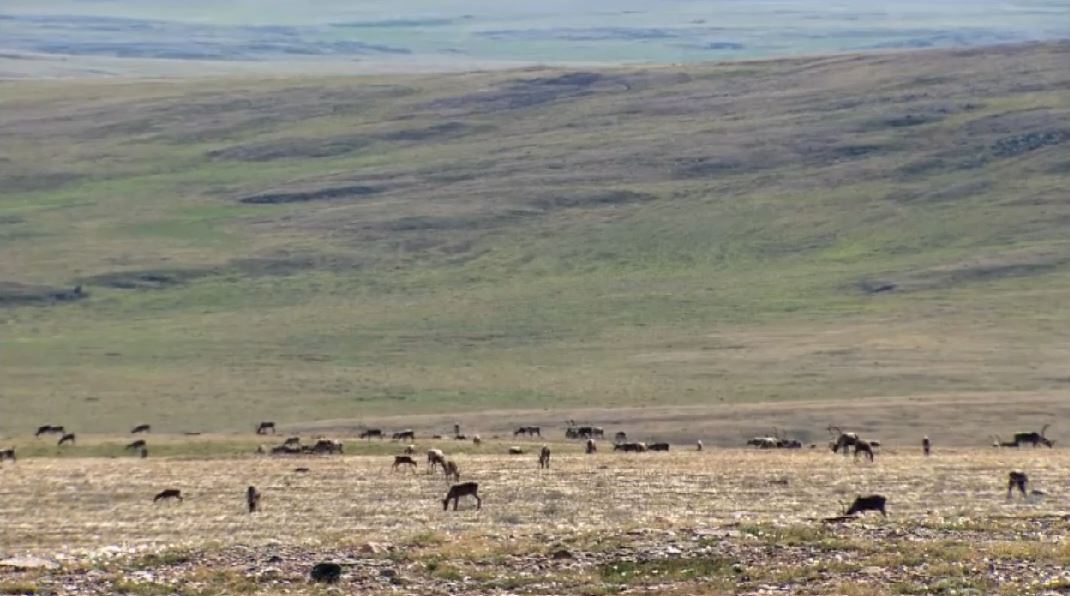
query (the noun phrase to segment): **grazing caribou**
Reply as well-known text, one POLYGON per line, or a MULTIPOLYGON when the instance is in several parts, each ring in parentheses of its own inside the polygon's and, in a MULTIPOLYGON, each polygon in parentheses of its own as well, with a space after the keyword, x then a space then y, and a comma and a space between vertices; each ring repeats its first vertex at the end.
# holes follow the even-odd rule
POLYGON ((316 454, 343 454, 344 445, 341 441, 330 439, 319 439, 314 445, 309 448, 309 452, 316 454))
POLYGON ((379 438, 381 441, 384 437, 384 434, 382 430, 377 428, 369 428, 360 433, 359 438, 369 440, 374 437, 379 438))
POLYGON ((393 470, 398 470, 400 466, 405 465, 410 466, 414 473, 417 470, 418 466, 417 462, 409 455, 396 455, 392 467, 393 470))
POLYGON ((548 446, 545 445, 541 447, 540 454, 538 460, 540 470, 541 469, 549 469, 550 463, 551 452, 548 446))
POLYGON ((641 442, 634 442, 632 443, 622 443, 614 445, 614 451, 635 452, 643 452, 647 450, 647 446, 641 442))
POLYGON ((131 434, 147 433, 151 431, 151 425, 147 424, 141 424, 136 426, 131 430, 131 434))
POLYGON ((525 435, 532 437, 537 436, 541 438, 541 427, 535 426, 522 426, 517 428, 514 432, 514 436, 525 435))
POLYGON ((647 449, 650 451, 664 451, 666 452, 670 450, 670 444, 666 442, 658 442, 647 445, 647 449))
POLYGON ((1024 472, 1018 471, 1011 471, 1008 476, 1007 495, 1007 499, 1011 499, 1014 488, 1017 488, 1024 499, 1026 496, 1026 488, 1028 481, 1028 477, 1024 472))
POLYGON ((438 449, 431 449, 427 451, 428 470, 428 474, 432 474, 437 466, 441 466, 445 469, 446 456, 445 456, 444 452, 438 449))
POLYGON ((251 485, 247 487, 246 496, 246 500, 249 513, 254 513, 260 509, 261 492, 251 485))
POLYGON ((271 455, 293 455, 302 453, 302 450, 300 446, 290 445, 284 445, 271 446, 270 451, 271 455))
POLYGON ((622 443, 627 442, 627 434, 622 431, 618 431, 614 436, 613 443, 622 443))
POLYGON ((184 500, 179 489, 166 489, 156 494, 152 502, 156 503, 162 500, 175 499, 181 502, 184 500))
POLYGON ((863 513, 866 511, 879 511, 884 516, 886 516, 886 498, 881 495, 871 495, 866 497, 858 496, 850 507, 844 514, 848 516, 858 513, 863 513))
POLYGON ((697 440, 696 443, 696 451, 702 451, 703 449, 703 443, 701 440, 697 440))
POLYGON ((922 445, 923 451, 924 456, 929 456, 931 452, 931 442, 928 436, 924 436, 922 441, 922 445))
POLYGON ((511 455, 522 455, 526 452, 522 447, 518 446, 510 446, 507 452, 511 455))
POLYGON ((586 426, 569 426, 566 430, 566 438, 573 439, 604 438, 604 429, 600 427, 586 426))
POLYGON ((392 434, 392 440, 396 441, 404 439, 415 440, 415 432, 411 429, 406 429, 392 434))
POLYGON ((1035 448, 1040 443, 1052 449, 1054 441, 1045 438, 1045 433, 1050 424, 1045 424, 1039 433, 1034 431, 1026 432, 1019 432, 1014 434, 1014 443, 1020 445, 1030 443, 1035 448))
POLYGON ((76 436, 75 433, 65 433, 59 440, 57 444, 59 447, 67 443, 75 444, 76 440, 76 436))
POLYGON ((864 454, 870 462, 874 461, 873 444, 861 439, 856 439, 854 446, 854 457, 857 458, 860 453, 864 454))
POLYGON ((585 449, 585 453, 589 455, 597 452, 597 446, 596 442, 592 439, 587 439, 585 449))
POLYGON ((126 445, 125 448, 127 450, 136 450, 140 449, 145 448, 147 444, 144 439, 138 439, 126 445))
POLYGON ((43 434, 62 434, 66 432, 63 426, 48 425, 44 425, 37 428, 35 433, 35 437, 39 437, 43 434))
POLYGON ((9 448, 0 450, 0 464, 6 459, 10 460, 15 463, 16 459, 15 448, 9 448))
POLYGON ((831 446, 832 452, 839 452, 842 448, 845 457, 850 451, 849 447, 854 447, 859 439, 858 434, 851 432, 844 432, 838 427, 829 425, 828 429, 829 433, 835 436, 834 441, 831 446))
POLYGON ((459 481, 460 477, 459 468, 455 462, 451 460, 446 460, 443 465, 443 469, 445 477, 448 481, 452 477, 455 481, 459 481))
POLYGON ((299 446, 301 441, 299 437, 288 437, 283 443, 283 445, 288 446, 299 446))
POLYGON ((262 435, 267 434, 270 429, 271 434, 275 434, 276 430, 276 424, 272 421, 263 421, 258 424, 256 430, 256 434, 262 435))
POLYGON ((478 483, 474 482, 465 482, 467 483, 456 484, 451 487, 442 502, 444 511, 448 510, 448 504, 451 499, 453 500, 453 508, 455 512, 458 507, 458 502, 461 497, 470 495, 476 499, 477 503, 477 510, 481 509, 481 499, 478 495, 478 483))
POLYGON ((762 449, 775 449, 778 445, 778 440, 773 437, 754 437, 747 440, 746 444, 749 446, 753 446, 762 449))

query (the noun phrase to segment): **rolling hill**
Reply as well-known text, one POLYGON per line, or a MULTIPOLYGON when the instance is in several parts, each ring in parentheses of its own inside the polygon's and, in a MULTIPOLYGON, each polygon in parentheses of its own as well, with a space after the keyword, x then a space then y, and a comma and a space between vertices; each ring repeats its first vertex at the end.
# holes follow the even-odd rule
POLYGON ((17 432, 46 421, 76 421, 81 430, 113 431, 145 419, 162 429, 243 430, 260 417, 285 422, 510 408, 617 407, 924 396, 1056 394, 1070 387, 1066 336, 1070 282, 1070 43, 1043 44, 586 71, 541 69, 414 76, 51 80, 8 81, 0 89, 0 342, 2 432, 17 432))

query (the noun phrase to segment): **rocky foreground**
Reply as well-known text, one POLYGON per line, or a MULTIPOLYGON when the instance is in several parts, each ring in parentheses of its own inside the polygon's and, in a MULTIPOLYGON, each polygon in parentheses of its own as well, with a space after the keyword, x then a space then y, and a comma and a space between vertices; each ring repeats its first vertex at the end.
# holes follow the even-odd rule
POLYGON ((1068 527, 1065 517, 979 521, 962 519, 939 528, 927 524, 905 525, 873 518, 845 523, 782 527, 760 524, 735 524, 731 527, 638 529, 598 535, 538 534, 526 537, 419 534, 399 543, 370 542, 342 547, 311 548, 278 544, 167 551, 137 554, 118 547, 105 548, 81 560, 52 561, 37 558, 0 564, 0 585, 6 593, 102 594, 300 593, 340 590, 345 592, 445 594, 464 593, 597 594, 607 593, 866 594, 905 593, 1067 593, 1070 589, 1070 550, 1062 539, 1068 527), (325 561, 338 563, 344 572, 336 584, 315 583, 309 576, 313 565, 325 561))

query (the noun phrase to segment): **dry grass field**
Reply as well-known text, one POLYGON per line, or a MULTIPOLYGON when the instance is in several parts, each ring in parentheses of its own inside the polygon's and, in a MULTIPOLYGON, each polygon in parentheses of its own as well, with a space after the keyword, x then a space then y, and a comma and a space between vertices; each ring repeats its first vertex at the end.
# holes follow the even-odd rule
POLYGON ((915 448, 886 448, 871 465, 819 449, 788 452, 705 449, 677 445, 670 453, 621 454, 603 450, 592 456, 581 454, 576 444, 555 444, 551 470, 537 470, 535 450, 520 456, 504 455, 509 443, 486 443, 456 455, 464 479, 480 482, 483 509, 462 501, 461 510, 443 512, 440 501, 449 485, 440 474, 391 472, 389 454, 297 458, 244 455, 215 458, 29 458, 0 468, 0 555, 38 555, 59 567, 19 571, 0 566, 0 593, 303 593, 335 590, 309 583, 307 570, 318 560, 343 562, 342 592, 603 594, 608 593, 996 593, 1017 594, 1070 589, 1070 547, 1064 539, 1068 525, 1064 513, 1070 485, 1059 450, 940 450, 926 459, 915 448), (871 514, 839 525, 821 519, 841 513, 842 502, 870 492, 888 496, 889 517, 871 514), (1006 500, 1006 475, 1013 468, 1027 471, 1038 494, 1006 500), (250 515, 244 511, 244 489, 251 483, 263 491, 263 511, 250 515), (154 493, 170 486, 184 491, 185 502, 152 504, 154 493))

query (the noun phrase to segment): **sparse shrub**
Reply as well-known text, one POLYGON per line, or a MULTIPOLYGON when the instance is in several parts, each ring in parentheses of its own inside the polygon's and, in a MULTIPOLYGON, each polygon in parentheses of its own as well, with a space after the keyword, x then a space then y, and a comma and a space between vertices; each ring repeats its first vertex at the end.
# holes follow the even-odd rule
POLYGON ((683 581, 701 578, 705 582, 713 582, 719 578, 723 579, 734 578, 733 561, 720 557, 699 557, 697 558, 674 558, 633 561, 620 560, 606 563, 599 567, 599 573, 604 581, 621 584, 669 581, 683 581))
POLYGON ((447 539, 442 533, 432 530, 425 530, 412 535, 408 538, 407 543, 409 546, 422 547, 436 546, 445 543, 447 539))
POLYGON ((12 581, 10 582, 0 582, 0 594, 11 595, 32 595, 38 593, 36 585, 30 582, 24 582, 12 581))
POLYGON ((145 569, 180 565, 192 561, 193 557, 188 551, 182 550, 166 550, 161 552, 144 554, 138 557, 131 562, 130 567, 138 569, 145 569))

